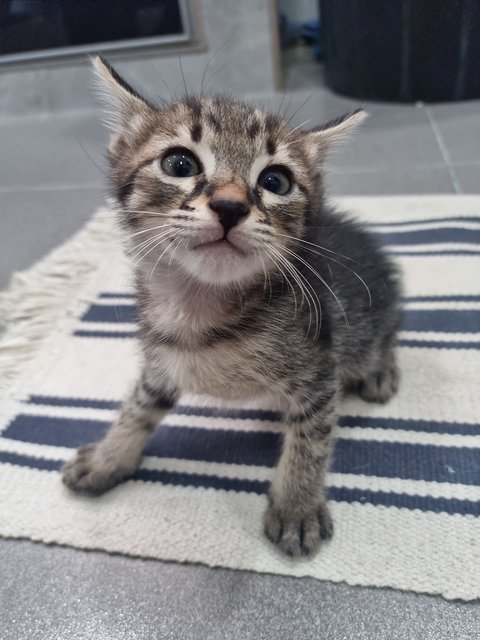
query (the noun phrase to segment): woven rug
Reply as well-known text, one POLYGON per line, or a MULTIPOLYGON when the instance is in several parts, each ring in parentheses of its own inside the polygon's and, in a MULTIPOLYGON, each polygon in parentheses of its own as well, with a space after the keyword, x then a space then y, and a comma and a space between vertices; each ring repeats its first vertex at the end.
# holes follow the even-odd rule
POLYGON ((134 478, 98 499, 72 495, 61 484, 59 470, 78 446, 99 439, 115 415, 120 402, 136 376, 138 364, 134 304, 127 265, 116 242, 111 213, 105 208, 76 236, 30 270, 13 278, 11 288, 0 296, 0 315, 7 327, 0 343, 0 535, 145 557, 347 582, 352 585, 385 586, 467 600, 480 598, 480 196, 353 198, 341 202, 366 222, 401 264, 406 281, 405 318, 398 346, 402 378, 399 394, 386 406, 369 405, 354 397, 345 401, 337 433, 336 449, 328 479, 330 503, 337 533, 314 558, 295 560, 280 555, 262 536, 262 512, 266 503, 265 493, 282 439, 277 414, 259 401, 241 405, 221 405, 209 398, 185 397, 148 442, 142 467, 134 478))

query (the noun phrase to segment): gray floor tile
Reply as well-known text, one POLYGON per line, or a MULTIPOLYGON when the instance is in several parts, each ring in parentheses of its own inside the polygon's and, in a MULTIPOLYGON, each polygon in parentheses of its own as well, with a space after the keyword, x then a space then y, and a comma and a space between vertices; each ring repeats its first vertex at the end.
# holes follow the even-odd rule
POLYGON ((292 640, 440 640, 475 640, 480 622, 480 607, 470 603, 452 603, 430 597, 385 590, 355 588, 307 579, 300 579, 140 560, 94 552, 85 552, 18 541, 0 540, 0 556, 2 569, 0 625, 3 637, 12 640, 42 639, 47 640, 292 640))
POLYGON ((444 143, 451 163, 472 163, 480 161, 480 100, 430 106, 429 110, 436 124, 444 143))
POLYGON ((455 193, 455 189, 447 168, 439 166, 440 167, 402 168, 363 172, 342 172, 337 169, 327 171, 326 184, 328 193, 335 196, 366 195, 426 194, 455 193))
POLYGON ((98 117, 90 113, 85 114, 63 115, 54 117, 14 119, 9 123, 4 120, 0 126, 1 151, 0 156, 0 188, 14 189, 38 185, 44 187, 49 185, 86 183, 101 184, 104 177, 101 168, 107 134, 98 117))
POLYGON ((7 285, 12 272, 26 268, 49 251, 66 240, 69 236, 82 227, 95 210, 102 204, 104 199, 102 189, 98 188, 72 188, 60 190, 50 190, 11 192, 0 192, 0 236, 1 240, 0 263, 0 290, 7 285))
POLYGON ((468 165, 456 165, 451 168, 461 192, 468 194, 480 194, 480 161, 476 164, 468 165))
POLYGON ((332 166, 344 169, 391 169, 424 167, 442 164, 444 161, 436 138, 425 110, 421 107, 398 105, 394 106, 390 105, 365 104, 369 117, 352 135, 351 139, 346 140, 332 158, 332 166))
MULTIPOLYGON (((314 90, 290 93, 286 91, 281 111, 291 118, 295 126, 304 123, 304 128, 313 127, 333 119, 358 107, 364 107, 370 116, 364 123, 333 150, 331 164, 337 168, 354 170, 361 169, 375 169, 407 167, 421 167, 444 164, 444 160, 438 143, 427 113, 422 106, 408 105, 392 105, 363 102, 334 94, 323 87, 314 90)), ((282 97, 275 96, 263 102, 267 108, 278 111, 282 97)))
POLYGON ((356 108, 363 105, 354 100, 333 94, 324 87, 320 86, 299 90, 285 89, 285 91, 273 94, 255 94, 244 97, 246 101, 254 104, 258 104, 267 110, 280 115, 290 120, 294 126, 302 125, 304 129, 322 124, 356 108))

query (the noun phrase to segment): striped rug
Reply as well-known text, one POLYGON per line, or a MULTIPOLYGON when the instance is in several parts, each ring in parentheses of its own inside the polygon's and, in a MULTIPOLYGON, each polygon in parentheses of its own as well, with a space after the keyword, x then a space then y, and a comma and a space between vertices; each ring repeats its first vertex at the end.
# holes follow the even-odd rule
POLYGON ((398 345, 402 379, 400 393, 386 406, 369 405, 353 397, 344 402, 328 484, 336 534, 313 559, 292 560, 282 556, 263 538, 261 521, 266 489, 282 445, 278 413, 259 398, 243 404, 221 404, 210 398, 184 397, 147 444, 143 465, 134 478, 98 499, 72 495, 62 485, 58 471, 78 446, 101 438, 137 372, 136 316, 127 263, 121 254, 111 214, 104 208, 79 234, 26 273, 17 275, 8 291, 0 295, 0 316, 7 325, 0 348, 0 535, 153 558, 324 579, 358 585, 386 586, 468 600, 480 597, 480 196, 349 198, 341 203, 356 212, 400 263, 406 281, 405 318, 398 345))

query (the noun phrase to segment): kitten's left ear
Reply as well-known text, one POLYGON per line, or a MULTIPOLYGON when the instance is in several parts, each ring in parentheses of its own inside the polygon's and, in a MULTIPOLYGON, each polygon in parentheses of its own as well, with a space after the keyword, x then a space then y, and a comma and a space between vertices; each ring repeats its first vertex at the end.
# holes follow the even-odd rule
POLYGON ((327 152, 331 145, 344 138, 347 134, 352 132, 368 115, 363 109, 359 109, 342 116, 322 126, 313 129, 305 133, 307 144, 307 148, 314 161, 323 161, 327 152))
POLYGON ((92 61, 96 75, 102 90, 102 97, 107 104, 108 112, 108 124, 115 132, 120 133, 128 130, 131 120, 137 115, 145 115, 155 108, 128 84, 101 56, 95 56, 92 61))

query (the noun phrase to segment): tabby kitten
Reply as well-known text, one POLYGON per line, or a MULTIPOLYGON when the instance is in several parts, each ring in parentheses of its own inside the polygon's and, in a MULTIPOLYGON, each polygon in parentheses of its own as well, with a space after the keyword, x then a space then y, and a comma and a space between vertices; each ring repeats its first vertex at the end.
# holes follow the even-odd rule
POLYGON ((398 388, 394 344, 399 321, 399 285, 396 271, 362 226, 330 208, 324 200, 322 166, 328 146, 365 117, 361 110, 310 132, 291 127, 283 118, 226 97, 190 97, 156 108, 132 89, 104 60, 96 58, 94 66, 115 107, 114 135, 109 148, 112 190, 123 227, 128 231, 130 248, 136 253, 135 270, 139 318, 139 334, 144 356, 143 372, 103 441, 82 448, 63 469, 63 480, 70 489, 99 495, 133 474, 139 466, 144 445, 151 432, 184 391, 236 400, 269 393, 283 410, 284 447, 270 488, 263 526, 267 537, 288 555, 310 554, 334 531, 326 501, 324 482, 339 402, 344 390, 355 390, 367 401, 386 402, 398 388))

